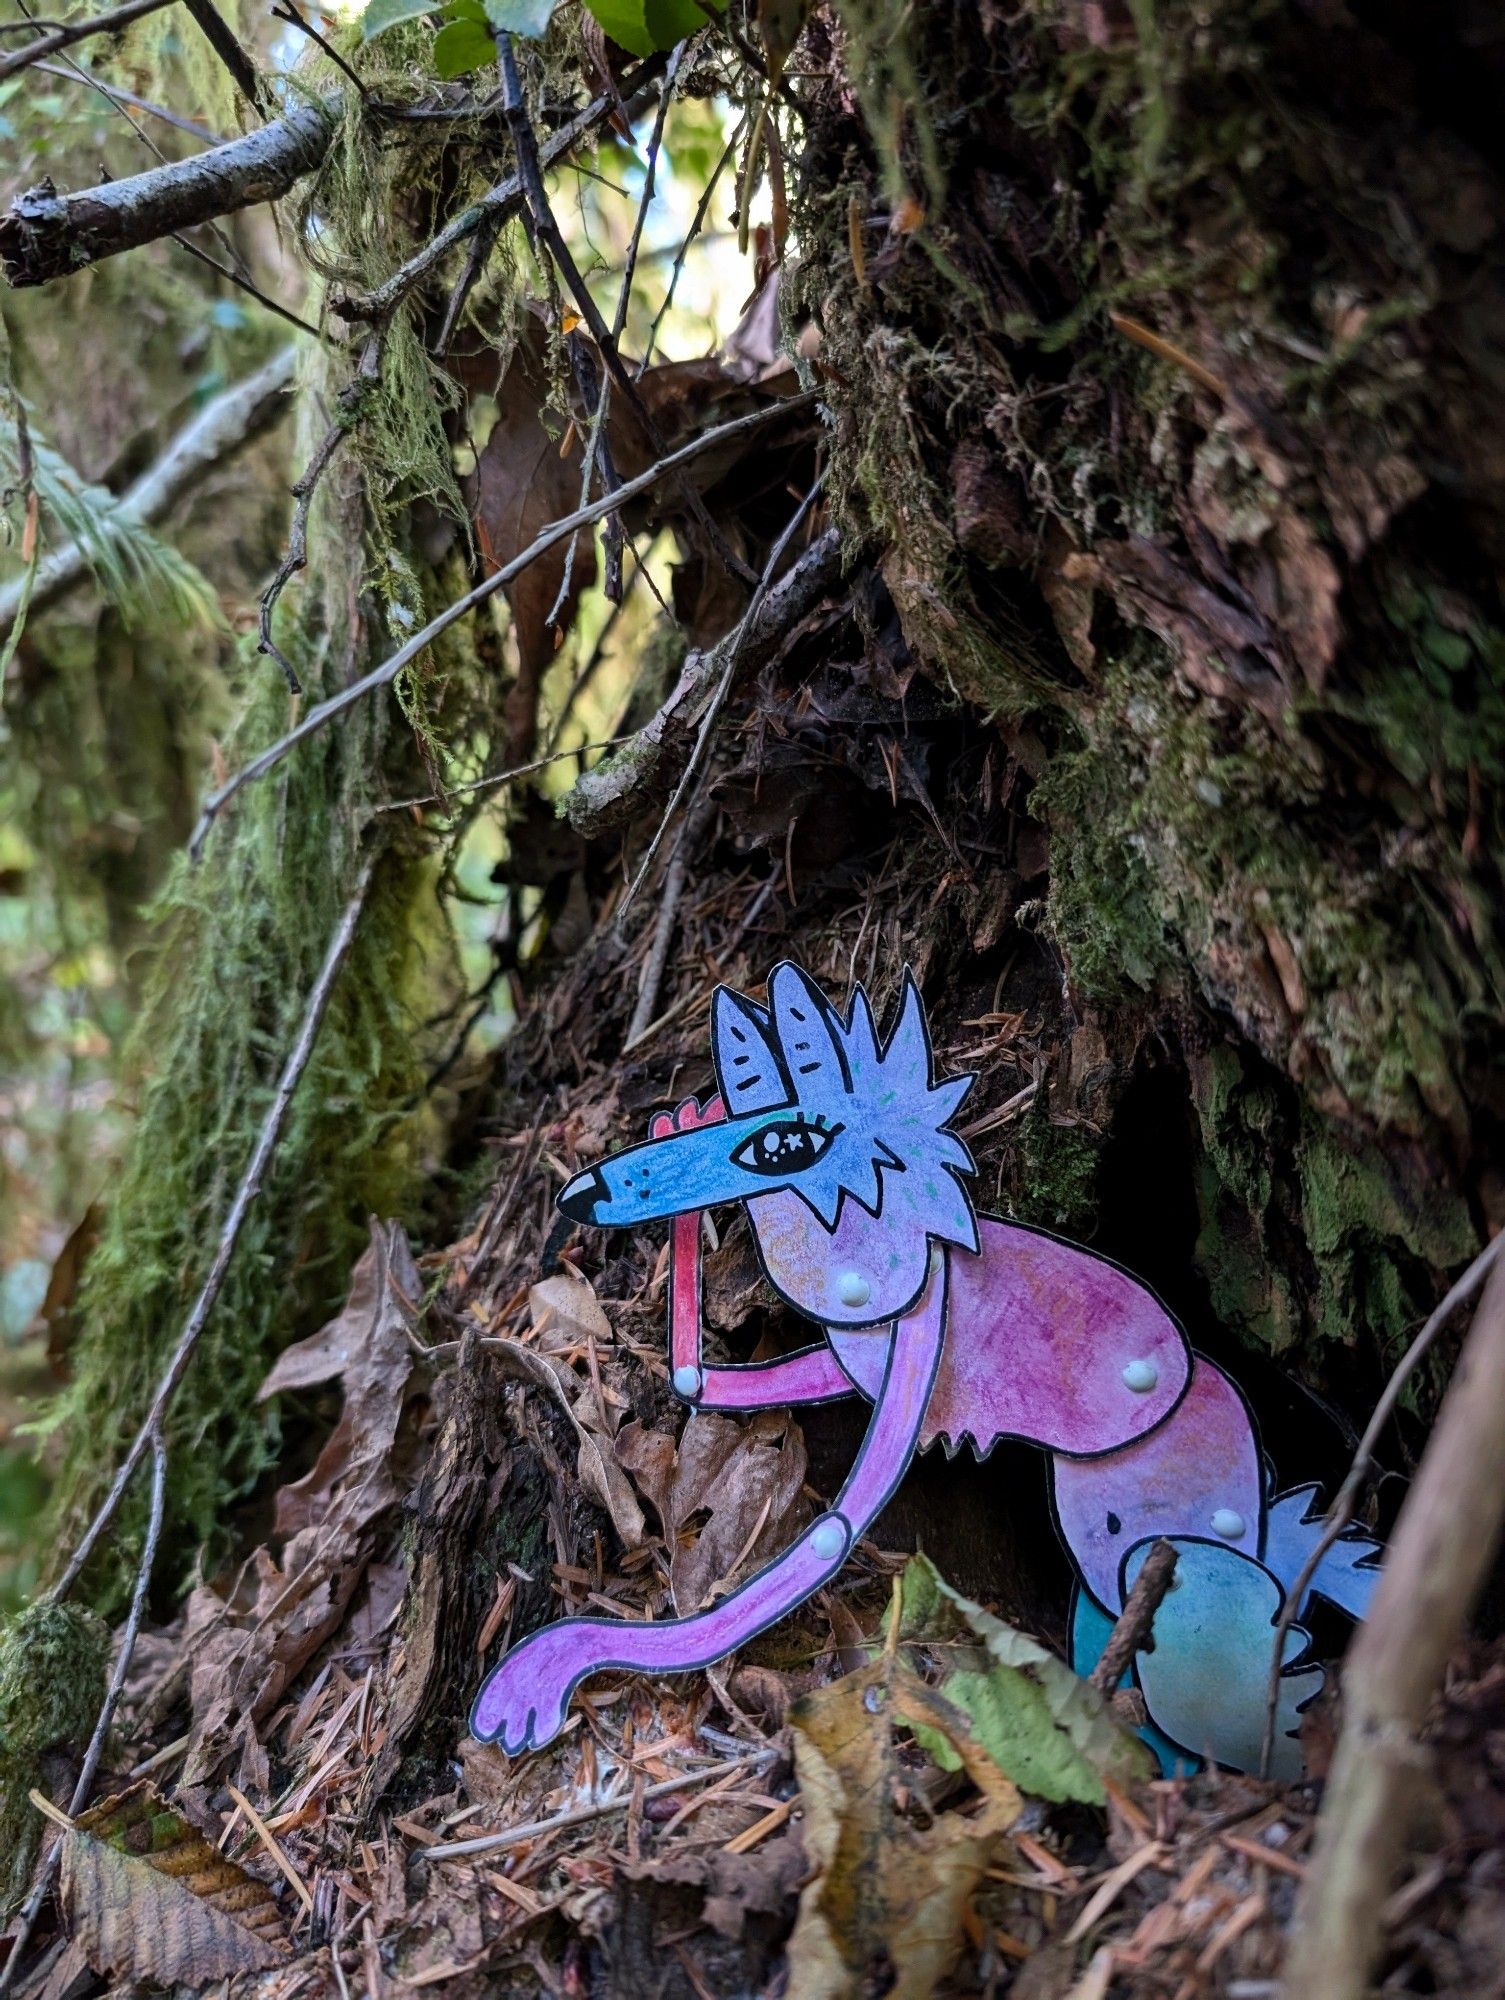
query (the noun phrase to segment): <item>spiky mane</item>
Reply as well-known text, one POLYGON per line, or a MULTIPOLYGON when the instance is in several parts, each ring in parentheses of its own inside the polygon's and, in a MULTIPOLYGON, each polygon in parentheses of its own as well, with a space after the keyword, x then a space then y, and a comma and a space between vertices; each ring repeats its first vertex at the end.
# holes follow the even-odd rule
POLYGON ((771 977, 767 1008, 733 995, 713 1025, 716 1059, 729 1110, 759 1110, 792 1105, 840 1130, 822 1161, 799 1180, 798 1191, 830 1227, 834 1225, 844 1196, 896 1223, 974 1249, 978 1241, 971 1203, 958 1177, 976 1172, 969 1149, 948 1127, 975 1079, 966 1075, 937 1082, 923 1003, 913 975, 906 971, 896 1018, 886 1039, 880 1036, 867 992, 859 985, 844 1017, 802 970, 782 964, 771 977))

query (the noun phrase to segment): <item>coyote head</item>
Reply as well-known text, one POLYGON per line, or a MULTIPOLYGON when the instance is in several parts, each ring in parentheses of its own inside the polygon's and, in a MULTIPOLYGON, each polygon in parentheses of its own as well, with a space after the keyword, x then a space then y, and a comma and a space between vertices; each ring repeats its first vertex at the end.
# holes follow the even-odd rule
POLYGON ((734 1201, 745 1202, 765 1269, 775 1288, 797 1309, 824 1323, 853 1326, 885 1321, 912 1306, 925 1287, 932 1240, 977 1249, 972 1205, 958 1177, 975 1171, 968 1149, 948 1128, 973 1078, 936 1082, 923 1004, 912 974, 905 974, 897 1017, 886 1039, 880 1038, 867 995, 859 986, 845 1019, 800 968, 783 962, 770 978, 766 1007, 722 987, 715 995, 712 1017, 713 1056, 726 1116, 721 1121, 637 1146, 575 1177, 560 1195, 560 1208, 579 1221, 620 1227, 734 1201))

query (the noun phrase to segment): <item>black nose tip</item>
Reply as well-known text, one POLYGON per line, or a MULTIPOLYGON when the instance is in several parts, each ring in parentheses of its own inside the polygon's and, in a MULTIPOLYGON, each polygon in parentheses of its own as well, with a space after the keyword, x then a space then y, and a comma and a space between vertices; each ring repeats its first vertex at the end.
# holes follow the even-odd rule
POLYGON ((594 1167, 577 1175, 567 1183, 557 1198, 557 1206, 567 1216, 577 1222, 590 1224, 596 1220, 598 1207, 607 1200, 607 1187, 599 1169, 594 1167))

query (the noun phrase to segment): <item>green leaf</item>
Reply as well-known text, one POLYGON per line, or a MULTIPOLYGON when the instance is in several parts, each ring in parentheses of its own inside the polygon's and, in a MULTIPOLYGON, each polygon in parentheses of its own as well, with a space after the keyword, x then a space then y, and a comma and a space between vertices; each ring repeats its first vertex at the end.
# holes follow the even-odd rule
POLYGON ((526 38, 537 38, 545 33, 558 0, 484 0, 486 18, 494 32, 506 32, 526 38))
POLYGON ((394 27, 432 11, 436 0, 370 0, 361 23, 362 40, 368 41, 394 27))
POLYGON ((445 26, 435 38, 433 55, 437 73, 443 80, 451 80, 496 60, 496 45, 490 33, 481 25, 468 19, 458 19, 445 26))
MULTIPOLYGON (((586 0, 587 6, 607 36, 629 52, 642 57, 668 49, 706 25, 707 13, 695 0, 586 0)), ((713 12, 724 12, 725 0, 708 0, 713 12)))
MULTIPOLYGON (((1050 1651, 953 1590, 924 1556, 915 1556, 900 1577, 900 1640, 938 1647, 954 1665, 941 1684, 941 1694, 968 1715, 977 1738, 1004 1773, 1029 1794, 1054 1801, 1105 1803, 1104 1774, 1120 1783, 1148 1776, 1152 1765, 1148 1748, 1117 1723, 1104 1697, 1050 1651)), ((958 1769, 955 1751, 942 1735, 918 1725, 914 1734, 943 1768, 958 1769)))

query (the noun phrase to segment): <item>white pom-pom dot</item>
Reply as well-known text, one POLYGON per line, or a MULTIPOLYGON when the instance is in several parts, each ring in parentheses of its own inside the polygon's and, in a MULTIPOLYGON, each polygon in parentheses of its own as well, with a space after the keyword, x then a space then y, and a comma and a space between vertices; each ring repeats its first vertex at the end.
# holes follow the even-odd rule
POLYGON ((1245 1531, 1246 1524, 1243 1516, 1236 1510, 1229 1508, 1219 1508, 1212 1516, 1211 1525, 1214 1533, 1221 1538, 1231 1541, 1241 1538, 1245 1531))
POLYGON ((1143 1358, 1131 1360, 1122 1369, 1122 1381, 1132 1392, 1147 1393, 1156 1387, 1158 1380, 1158 1369, 1152 1361, 1143 1358))
POLYGON ((859 1307, 868 1303, 871 1296, 871 1288, 867 1280, 859 1272, 849 1271, 841 1274, 838 1281, 838 1296, 842 1304, 849 1307, 859 1307))
POLYGON ((813 1554, 822 1561, 832 1560, 843 1554, 847 1544, 847 1531, 841 1519, 834 1515, 827 1515, 815 1524, 810 1533, 810 1547, 813 1554))
POLYGON ((674 1369, 672 1376, 672 1387, 678 1396, 685 1399, 692 1399, 699 1394, 702 1384, 701 1370, 693 1366, 683 1365, 674 1369))

